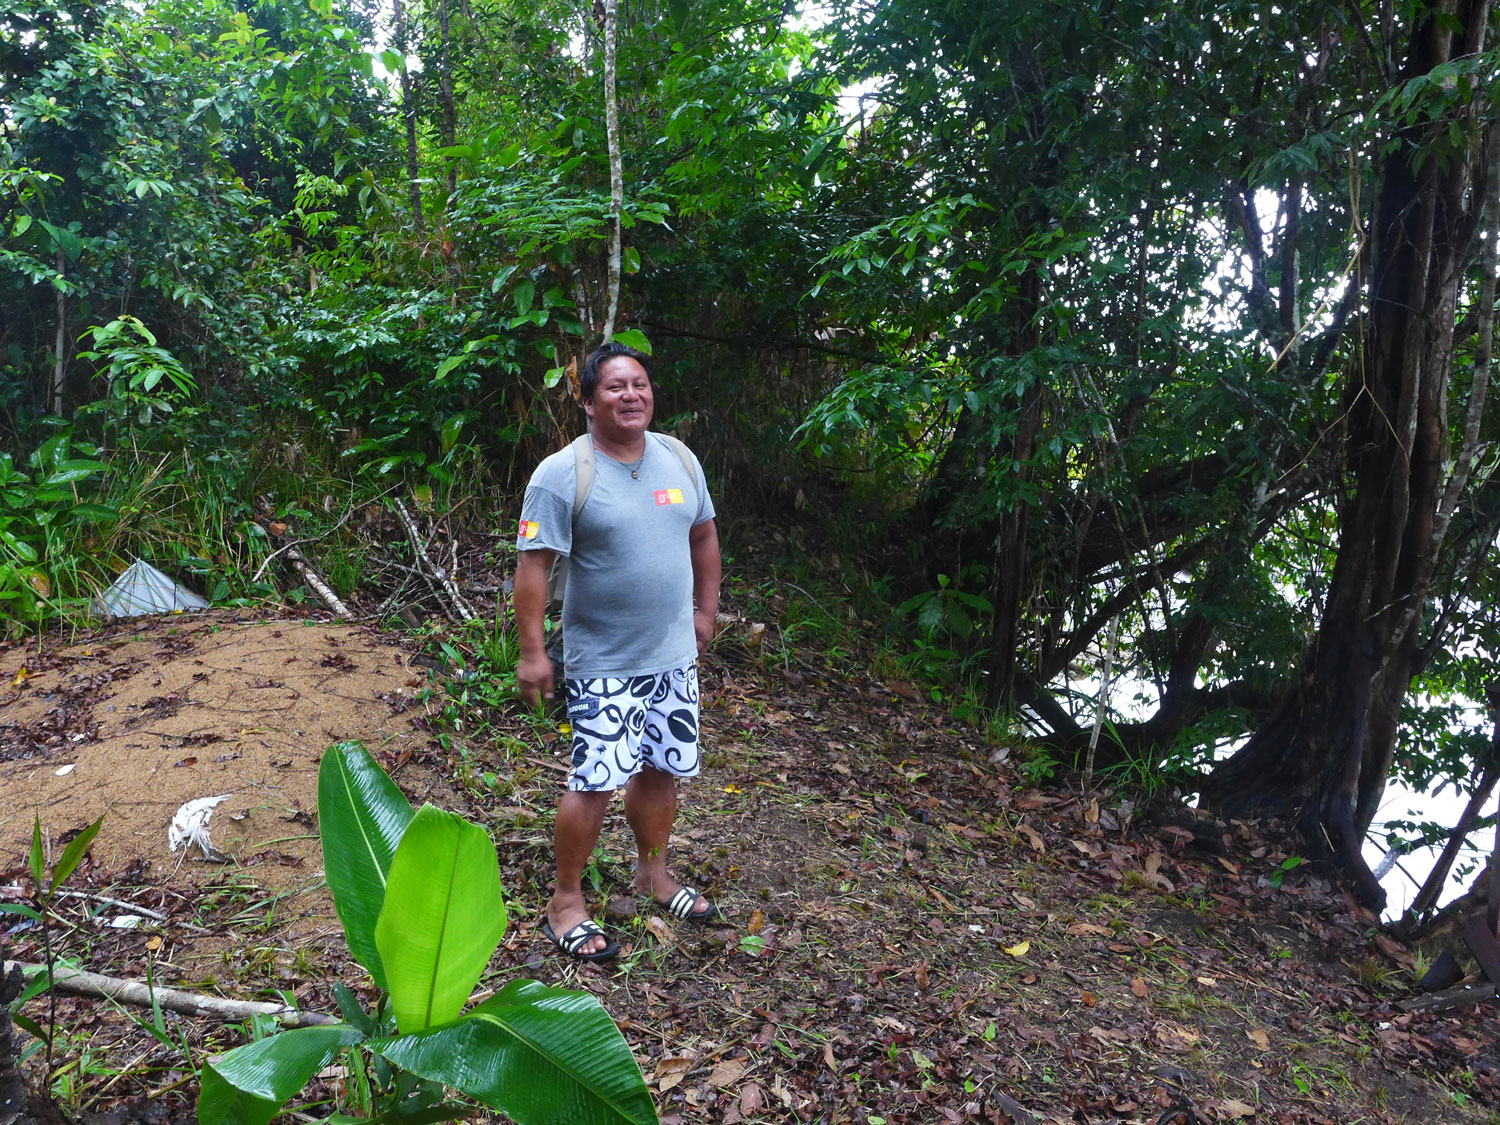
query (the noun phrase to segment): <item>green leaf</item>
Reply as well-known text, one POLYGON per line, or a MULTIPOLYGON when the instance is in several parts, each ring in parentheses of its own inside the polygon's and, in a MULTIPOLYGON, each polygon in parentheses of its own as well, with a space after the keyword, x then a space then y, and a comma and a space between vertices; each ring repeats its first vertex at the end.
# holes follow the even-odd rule
POLYGON ((77 258, 83 248, 83 242, 75 232, 38 218, 37 223, 46 230, 51 237, 55 246, 61 249, 69 259, 77 258))
POLYGON ((34 814, 34 825, 32 841, 28 857, 28 866, 39 895, 43 885, 45 870, 45 863, 43 839, 40 825, 39 814, 34 814))
POLYGON ((59 465, 51 472, 39 478, 37 482, 39 486, 69 483, 89 477, 104 470, 106 465, 97 461, 77 459, 67 461, 59 465))
POLYGON ((398 845, 414 814, 409 802, 365 748, 357 740, 332 745, 324 754, 318 780, 318 811, 326 877, 351 953, 370 973, 378 987, 386 988, 384 971, 375 938, 376 925, 386 894, 387 876, 398 845))
POLYGON ((622 250, 622 267, 624 273, 633 275, 640 270, 640 257, 638 252, 635 248, 627 247, 622 250))
POLYGON ((434 376, 435 382, 442 382, 456 368, 466 360, 469 356, 461 354, 456 356, 449 356, 440 363, 434 376))
POLYGON ((614 333, 612 337, 613 341, 635 349, 649 355, 653 354, 651 343, 644 333, 637 329, 624 329, 614 333))
POLYGON ((41 921, 41 914, 30 907, 20 904, 0 903, 0 914, 17 914, 35 921, 41 921))
POLYGON ((102 826, 103 816, 81 831, 69 842, 55 866, 49 890, 49 897, 73 873, 102 826))
POLYGON ((442 449, 446 453, 453 448, 462 429, 472 418, 472 414, 468 412, 462 412, 452 416, 445 421, 440 430, 440 440, 442 449))
POLYGON ((46 1029, 36 1021, 16 1011, 11 1016, 13 1023, 44 1043, 48 1042, 50 1037, 46 1029))
POLYGON ((266 1125, 279 1111, 281 1106, 301 1089, 339 1051, 364 1039, 358 1030, 343 1024, 330 1024, 282 1032, 229 1051, 207 1066, 202 1074, 197 1120, 204 1125, 266 1125))
POLYGON ((109 506, 93 503, 82 503, 73 506, 70 510, 72 516, 79 520, 87 519, 94 520, 114 520, 120 518, 117 510, 109 506))
POLYGON ((0 526, 0 541, 8 545, 22 562, 30 563, 38 560, 38 554, 35 548, 29 543, 20 539, 0 526))
POLYGON ((513 295, 518 313, 523 316, 530 312, 535 290, 535 284, 529 280, 524 280, 516 284, 513 295))
POLYGON ((534 981, 515 981, 456 1022, 393 1039, 370 1041, 371 1049, 418 1076, 450 1085, 509 1115, 520 1125, 637 1125, 658 1122, 653 1101, 629 1046, 612 1020, 591 994, 548 987, 534 981))
POLYGON ((391 862, 385 900, 375 927, 375 940, 385 971, 398 1027, 409 1033, 457 1018, 504 933, 506 919, 495 848, 487 832, 456 815, 427 804, 411 820, 391 862))

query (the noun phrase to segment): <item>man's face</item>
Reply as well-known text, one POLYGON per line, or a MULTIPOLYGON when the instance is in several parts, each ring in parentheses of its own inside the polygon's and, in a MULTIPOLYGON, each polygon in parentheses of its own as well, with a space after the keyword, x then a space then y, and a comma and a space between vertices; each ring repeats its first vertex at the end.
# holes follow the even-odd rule
POLYGON ((595 431, 607 440, 630 441, 645 433, 652 419, 654 403, 649 377, 640 363, 629 357, 620 356, 610 360, 601 368, 593 399, 585 402, 586 413, 592 419, 595 431))

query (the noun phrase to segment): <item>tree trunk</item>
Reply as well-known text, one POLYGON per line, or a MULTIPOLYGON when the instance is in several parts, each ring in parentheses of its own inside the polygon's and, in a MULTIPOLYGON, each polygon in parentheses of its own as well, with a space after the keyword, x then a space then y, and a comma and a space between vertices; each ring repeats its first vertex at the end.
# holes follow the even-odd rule
MULTIPOLYGON (((1340 505, 1337 557, 1319 631, 1297 681, 1268 722, 1210 777, 1203 796, 1223 816, 1266 814, 1291 818, 1311 852, 1333 862, 1364 904, 1383 907, 1385 894, 1359 852, 1392 766, 1400 707, 1420 662, 1420 624, 1445 535, 1439 519, 1450 452, 1447 407, 1459 297, 1474 260, 1480 203, 1495 191, 1484 142, 1448 159, 1433 151, 1433 140, 1469 120, 1472 107, 1458 103, 1399 129, 1382 164, 1374 206, 1365 347, 1352 358, 1344 402, 1343 458, 1350 490, 1340 505)), ((1487 0, 1463 0, 1448 20, 1430 17, 1413 31, 1400 83, 1425 76, 1439 65, 1483 48, 1487 17, 1487 0)))
POLYGON ((416 231, 420 234, 424 231, 423 205, 419 177, 417 138, 417 108, 410 73, 406 63, 410 48, 405 10, 403 0, 394 0, 395 46, 402 59, 399 80, 406 134, 405 160, 413 219, 416 231))
POLYGON ((607 299, 608 303, 602 337, 607 343, 613 335, 618 313, 621 278, 623 183, 616 88, 616 54, 618 27, 618 0, 604 0, 604 90, 611 189, 610 210, 612 225, 608 264, 607 299))
MULTIPOLYGON (((51 414, 62 416, 66 376, 67 344, 67 303, 65 290, 59 285, 56 291, 55 304, 56 308, 55 361, 50 398, 51 414)), ((55 261, 60 281, 66 276, 66 256, 60 245, 56 251, 55 261)))
MULTIPOLYGON (((439 85, 441 100, 442 124, 442 143, 445 148, 456 145, 456 114, 451 56, 451 45, 449 7, 449 0, 439 0, 438 7, 441 47, 439 85)), ((456 164, 450 160, 448 177, 450 194, 456 189, 456 164)))
POLYGON ((1450 873, 1482 809, 1500 778, 1500 719, 1496 719, 1490 755, 1480 779, 1435 865, 1402 919, 1403 925, 1413 925, 1435 906, 1446 884, 1450 873))
MULTIPOLYGON (((1029 579, 1028 559, 1030 503, 1022 493, 1016 497, 1010 510, 1004 514, 1001 531, 995 542, 995 565, 990 597, 992 607, 989 705, 1008 711, 1014 709, 1017 702, 1016 654, 1021 648, 1021 633, 1029 579)), ((1001 460, 1011 460, 1024 483, 1033 475, 1029 463, 1035 452, 1036 436, 1040 427, 1042 387, 1039 379, 1025 389, 1020 403, 1017 434, 1000 453, 1001 460)))

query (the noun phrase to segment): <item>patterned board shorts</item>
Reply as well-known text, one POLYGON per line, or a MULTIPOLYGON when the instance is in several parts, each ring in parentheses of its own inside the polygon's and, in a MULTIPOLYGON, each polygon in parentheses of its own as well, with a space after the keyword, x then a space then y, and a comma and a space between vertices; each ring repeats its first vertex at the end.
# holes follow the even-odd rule
POLYGON ((566 679, 564 686, 568 717, 572 727, 572 769, 567 787, 576 792, 620 789, 646 765, 684 779, 699 773, 698 725, 699 713, 699 687, 695 660, 687 665, 658 674, 624 678, 566 679))

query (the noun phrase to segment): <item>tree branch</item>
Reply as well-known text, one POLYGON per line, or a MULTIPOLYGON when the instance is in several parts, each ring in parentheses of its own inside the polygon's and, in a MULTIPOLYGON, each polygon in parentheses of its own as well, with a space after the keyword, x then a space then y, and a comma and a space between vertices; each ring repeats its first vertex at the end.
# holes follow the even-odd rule
MULTIPOLYGON (((312 1012, 302 1012, 282 1004, 264 1002, 232 1000, 163 987, 149 988, 145 983, 59 966, 54 971, 51 991, 67 994, 108 998, 121 1002, 146 1007, 152 1006, 153 1000, 163 1008, 188 1016, 206 1016, 229 1022, 244 1020, 256 1015, 279 1016, 284 1026, 292 1028, 319 1025, 336 1022, 332 1017, 312 1012)), ((46 973, 46 965, 6 961, 1 963, 0 976, 9 972, 13 966, 19 968, 23 976, 29 979, 46 973)))

